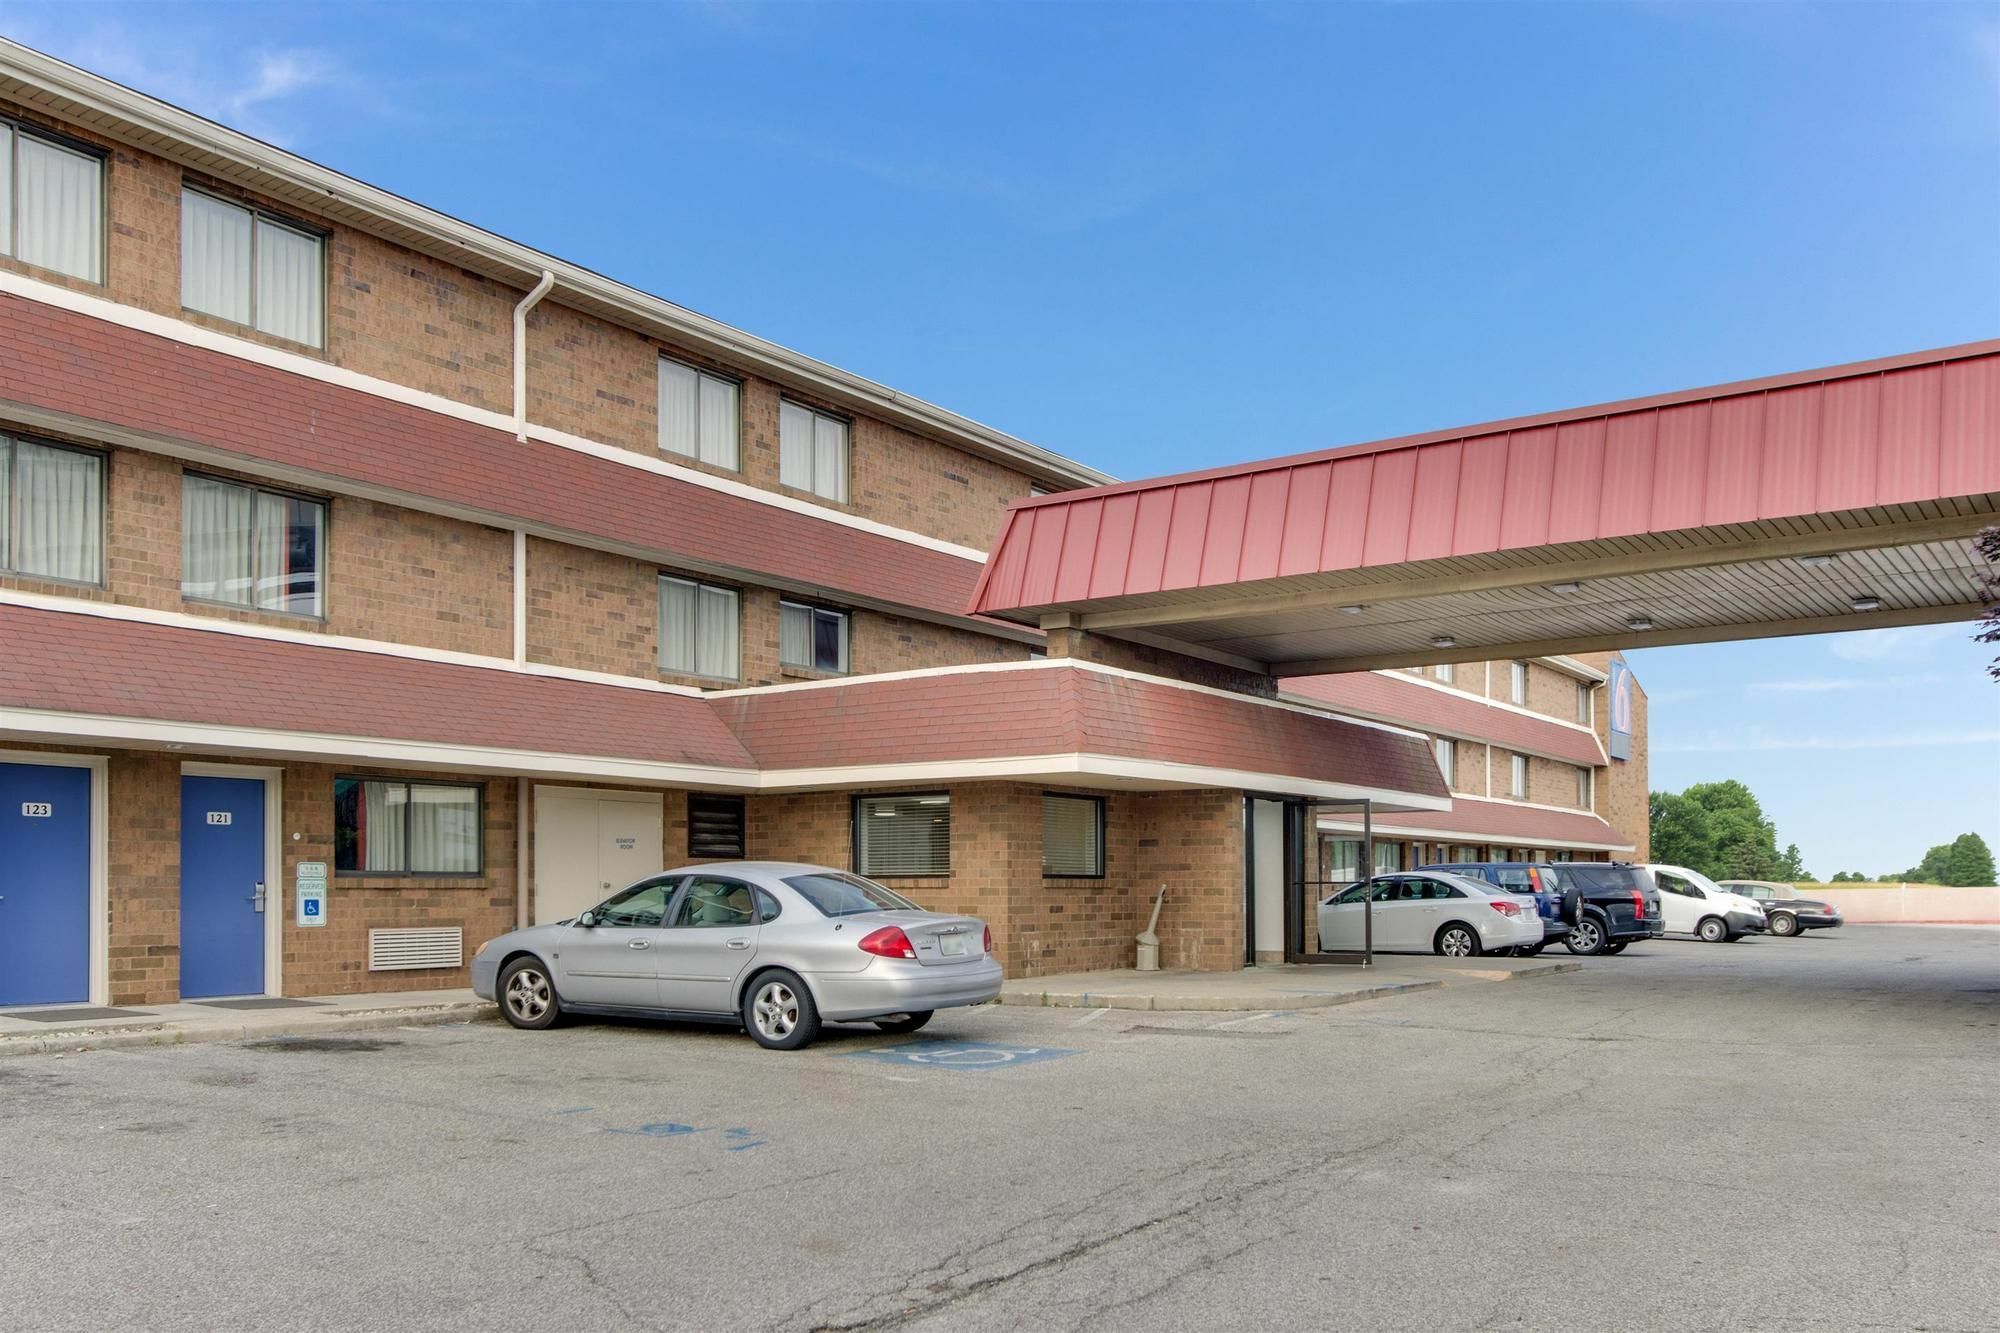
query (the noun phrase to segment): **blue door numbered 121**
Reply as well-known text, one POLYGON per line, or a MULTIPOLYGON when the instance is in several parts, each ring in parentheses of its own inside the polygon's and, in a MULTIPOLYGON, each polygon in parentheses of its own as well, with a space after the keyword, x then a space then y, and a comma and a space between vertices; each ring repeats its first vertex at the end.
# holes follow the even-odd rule
POLYGON ((90 846, 91 772, 88 768, 39 764, 0 763, 0 1006, 86 1002, 89 998, 90 846))
POLYGON ((263 780, 187 775, 181 779, 181 994, 183 998, 260 995, 264 992, 265 914, 269 909, 265 870, 265 788, 263 780))

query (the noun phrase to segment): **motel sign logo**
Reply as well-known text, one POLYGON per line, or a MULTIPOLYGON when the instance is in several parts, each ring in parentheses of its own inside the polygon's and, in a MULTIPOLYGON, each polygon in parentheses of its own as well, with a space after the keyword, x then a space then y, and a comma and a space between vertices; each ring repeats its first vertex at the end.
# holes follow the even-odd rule
POLYGON ((1609 664, 1607 690, 1610 708, 1608 753, 1612 759, 1629 760, 1631 756, 1632 722, 1632 674, 1623 660, 1615 658, 1609 664))

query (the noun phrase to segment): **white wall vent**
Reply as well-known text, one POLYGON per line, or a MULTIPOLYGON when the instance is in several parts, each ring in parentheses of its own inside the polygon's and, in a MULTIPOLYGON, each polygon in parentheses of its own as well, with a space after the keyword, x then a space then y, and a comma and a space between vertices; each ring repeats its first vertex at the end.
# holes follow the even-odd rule
POLYGON ((379 971, 461 967, 463 963, 463 933, 460 927, 431 928, 369 929, 369 971, 379 971))

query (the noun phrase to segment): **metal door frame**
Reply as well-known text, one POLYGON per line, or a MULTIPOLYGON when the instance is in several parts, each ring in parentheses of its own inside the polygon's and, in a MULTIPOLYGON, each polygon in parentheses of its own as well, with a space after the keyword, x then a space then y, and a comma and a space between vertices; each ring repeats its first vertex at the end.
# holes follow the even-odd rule
POLYGON ((1286 959, 1292 963, 1373 966, 1372 895, 1364 898, 1362 949, 1307 952, 1305 945, 1306 912, 1317 905, 1317 894, 1307 892, 1326 883, 1305 878, 1305 852, 1308 841, 1317 858, 1319 830, 1318 814, 1322 808, 1360 809, 1362 830, 1361 880, 1366 881, 1374 876, 1374 851, 1371 798, 1316 798, 1296 802, 1299 826, 1295 837, 1292 832, 1293 807, 1288 806, 1288 841, 1293 842, 1297 854, 1289 860, 1286 889, 1287 914, 1286 959))
MULTIPOLYGON (((176 778, 176 807, 180 805, 180 779, 190 776, 261 780, 264 786, 264 872, 266 888, 264 934, 263 995, 270 997, 282 996, 283 926, 292 903, 283 878, 282 803, 283 768, 194 761, 183 762, 176 778)), ((180 811, 177 821, 177 831, 186 811, 180 811)))

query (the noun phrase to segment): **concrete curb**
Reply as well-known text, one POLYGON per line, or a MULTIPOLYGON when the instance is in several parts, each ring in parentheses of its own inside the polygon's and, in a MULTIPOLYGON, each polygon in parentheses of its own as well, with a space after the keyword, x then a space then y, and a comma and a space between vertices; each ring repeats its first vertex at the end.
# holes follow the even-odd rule
POLYGON ((1394 982, 1337 992, 1309 991, 1265 991, 1244 995, 1164 995, 1070 992, 1003 991, 1000 1004, 1015 1006, 1070 1008, 1103 1008, 1150 1011, 1212 1012, 1217 1011, 1250 1012, 1328 1007, 1406 992, 1438 988, 1444 983, 1437 981, 1394 982))
POLYGON ((1344 990, 1262 990, 1253 992, 1187 995, 1076 991, 1004 990, 998 1003, 1013 1006, 1071 1008, 1104 1008, 1143 1011, 1216 1012, 1254 1012, 1328 1007, 1469 982, 1494 983, 1582 971, 1581 962, 1551 961, 1512 969, 1466 968, 1442 973, 1433 979, 1388 981, 1344 990))
POLYGON ((198 1025, 123 1026, 68 1030, 44 1034, 23 1034, 0 1037, 0 1057, 243 1041, 381 1029, 410 1025, 429 1025, 497 1018, 497 1010, 487 1002, 471 1002, 419 1008, 347 1011, 334 1014, 275 1016, 253 1020, 205 1022, 198 1025))

